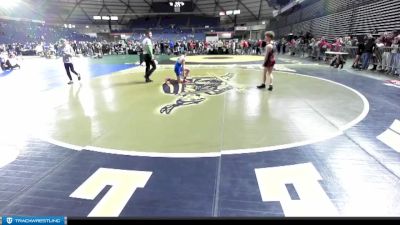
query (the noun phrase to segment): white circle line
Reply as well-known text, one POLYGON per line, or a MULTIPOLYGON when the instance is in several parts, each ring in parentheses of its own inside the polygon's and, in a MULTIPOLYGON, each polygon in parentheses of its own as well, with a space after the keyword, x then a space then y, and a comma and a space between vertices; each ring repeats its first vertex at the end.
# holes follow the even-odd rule
MULTIPOLYGON (((221 57, 216 56, 201 55, 197 56, 186 56, 186 62, 189 63, 228 63, 226 64, 233 63, 243 63, 259 61, 263 61, 264 57, 262 56, 257 56, 251 55, 249 59, 246 59, 244 58, 248 56, 243 56, 243 59, 244 60, 234 61, 225 61, 227 60, 236 58, 235 55, 219 56, 221 57), (208 59, 204 57, 217 57, 214 59, 208 59), (205 61, 200 61, 203 60, 205 61)), ((169 58, 169 61, 175 61, 179 58, 177 57, 173 57, 169 58)), ((239 56, 239 59, 242 58, 242 57, 239 56)))
POLYGON ((41 136, 38 137, 38 138, 49 143, 62 147, 67 148, 73 150, 79 151, 83 150, 83 147, 81 146, 71 144, 56 140, 52 138, 46 137, 43 135, 41 136))
MULTIPOLYGON (((335 84, 339 85, 348 89, 354 92, 362 99, 364 106, 362 113, 356 118, 347 124, 342 126, 338 127, 338 131, 323 137, 287 144, 264 147, 256 148, 241 149, 227 150, 222 150, 221 152, 201 153, 169 153, 147 152, 134 151, 113 149, 109 148, 104 148, 91 146, 87 146, 83 147, 66 143, 50 138, 40 138, 43 140, 56 145, 78 151, 85 150, 105 153, 112 154, 123 155, 136 156, 151 157, 174 158, 189 158, 212 157, 219 157, 223 155, 244 154, 279 150, 303 146, 319 142, 336 137, 343 134, 344 130, 348 129, 358 123, 365 118, 369 111, 369 103, 365 96, 364 96, 359 92, 354 89, 340 83, 323 78, 307 75, 296 73, 278 71, 281 73, 285 73, 293 75, 302 76, 323 80, 335 84)), ((239 69, 246 70, 260 70, 255 68, 254 69, 244 68, 239 69)))
POLYGON ((222 151, 222 155, 242 154, 249 153, 253 153, 271 151, 286 149, 291 148, 298 147, 319 142, 333 138, 340 135, 344 133, 344 131, 350 128, 361 121, 366 117, 368 113, 370 108, 369 103, 365 96, 356 90, 340 83, 323 78, 316 77, 308 75, 301 74, 288 72, 280 72, 282 73, 286 73, 294 75, 304 76, 308 77, 322 80, 330 82, 339 85, 348 89, 352 91, 358 95, 362 100, 364 105, 363 110, 359 116, 350 122, 345 125, 338 127, 338 131, 332 134, 322 137, 299 142, 294 142, 294 143, 272 146, 264 147, 248 149, 223 150, 222 151))
POLYGON ((170 158, 191 158, 210 157, 217 157, 221 156, 221 152, 198 153, 166 153, 150 152, 130 151, 105 148, 91 146, 87 146, 83 148, 85 149, 84 150, 92 151, 105 153, 122 155, 135 156, 153 157, 170 158))
POLYGON ((333 133, 319 138, 306 140, 304 141, 296 142, 288 144, 278 145, 265 147, 246 149, 225 150, 221 151, 222 155, 227 155, 242 154, 253 153, 264 152, 280 150, 298 147, 307 145, 320 142, 326 140, 333 138, 342 134, 343 134, 343 132, 339 130, 339 131, 333 133))
POLYGON ((286 73, 294 75, 304 76, 317 79, 323 80, 346 88, 355 93, 360 97, 362 101, 364 106, 363 110, 359 116, 350 122, 345 125, 338 127, 340 131, 343 131, 348 129, 358 123, 366 117, 370 109, 369 100, 368 102, 367 98, 358 91, 350 87, 340 83, 330 80, 313 76, 301 74, 290 72, 280 72, 282 73, 286 73))

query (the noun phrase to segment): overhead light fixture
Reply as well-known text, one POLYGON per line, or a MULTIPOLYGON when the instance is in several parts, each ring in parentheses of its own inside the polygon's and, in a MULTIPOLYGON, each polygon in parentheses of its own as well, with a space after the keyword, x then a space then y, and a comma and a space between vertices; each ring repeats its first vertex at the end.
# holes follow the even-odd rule
POLYGON ((118 20, 118 16, 111 16, 111 20, 115 20, 114 21, 118 20))
POLYGON ((233 11, 232 10, 228 10, 227 12, 226 10, 226 15, 232 15, 233 13, 233 11))
POLYGON ((86 28, 89 28, 88 24, 87 26, 86 24, 86 28))
POLYGON ((110 20, 110 17, 108 16, 102 16, 102 20, 110 20))
POLYGON ((233 14, 236 15, 240 14, 240 10, 235 10, 234 9, 233 14))
POLYGON ((220 17, 221 16, 225 16, 225 12, 224 11, 220 11, 222 12, 219 12, 220 17))
POLYGON ((169 2, 169 5, 172 7, 179 7, 177 8, 182 7, 186 4, 182 1, 177 1, 173 2, 169 2))
POLYGON ((266 22, 264 21, 262 21, 263 26, 266 22))
POLYGON ((93 16, 93 19, 96 20, 101 20, 101 16, 93 16))
POLYGON ((3 9, 9 10, 14 8, 19 5, 20 1, 21 0, 10 0, 6 1, 1 1, 0 8, 5 8, 3 9))

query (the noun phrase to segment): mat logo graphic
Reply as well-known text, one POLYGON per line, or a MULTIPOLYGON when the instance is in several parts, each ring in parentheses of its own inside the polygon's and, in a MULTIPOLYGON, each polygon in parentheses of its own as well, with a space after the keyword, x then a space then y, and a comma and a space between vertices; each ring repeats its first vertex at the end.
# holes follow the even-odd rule
POLYGON ((7 224, 11 224, 13 220, 12 217, 8 217, 6 218, 7 224))
POLYGON ((296 164, 275 167, 257 168, 256 167, 255 172, 261 196, 263 202, 280 202, 283 212, 286 217, 304 217, 321 216, 325 217, 334 216, 338 216, 339 213, 334 205, 320 184, 322 177, 312 163, 304 163, 300 164, 296 164))
POLYGON ((163 84, 162 88, 165 94, 174 94, 178 96, 178 99, 174 103, 163 106, 160 110, 160 114, 170 114, 172 110, 179 107, 198 104, 206 100, 207 96, 219 95, 235 88, 228 82, 233 78, 234 74, 232 73, 228 73, 221 76, 196 77, 188 79, 188 83, 184 84, 180 84, 174 80, 171 80, 163 84))
MULTIPOLYGON (((261 195, 259 201, 276 203, 280 203, 285 216, 289 217, 332 216, 338 216, 339 214, 336 208, 320 183, 323 179, 316 167, 310 162, 306 163, 258 168, 254 169, 259 190, 261 195)), ((99 201, 90 212, 87 217, 115 217, 124 216, 132 210, 126 207, 127 205, 134 206, 144 201, 134 197, 136 192, 142 192, 141 197, 145 193, 147 184, 153 176, 153 171, 130 170, 109 168, 99 168, 76 188, 70 196, 72 198, 99 201), (103 192, 107 185, 112 187, 104 194, 103 192)), ((13 221, 18 222, 15 216, 13 221)), ((84 212, 88 209, 85 207, 84 212)))
POLYGON ((396 119, 389 128, 381 134, 377 136, 377 139, 381 141, 396 151, 400 153, 400 120, 398 120, 396 119))
POLYGON ((69 196, 73 198, 89 200, 95 200, 96 198, 106 186, 112 186, 109 190, 97 204, 89 214, 88 217, 116 217, 120 215, 126 205, 137 189, 144 188, 153 173, 149 171, 125 170, 109 168, 100 168, 94 173, 69 196))

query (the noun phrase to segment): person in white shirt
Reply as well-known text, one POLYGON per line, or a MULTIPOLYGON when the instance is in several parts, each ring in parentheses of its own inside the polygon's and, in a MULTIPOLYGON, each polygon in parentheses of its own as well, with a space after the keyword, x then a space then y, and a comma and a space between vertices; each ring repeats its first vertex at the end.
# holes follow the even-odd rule
POLYGON ((151 74, 156 70, 156 65, 154 60, 153 47, 152 40, 151 42, 152 33, 151 31, 147 31, 146 33, 146 37, 143 41, 142 43, 143 49, 143 54, 144 60, 146 64, 145 80, 147 82, 152 82, 152 80, 150 78, 151 74), (152 68, 150 70, 150 66, 151 64, 152 68))
POLYGON ((78 73, 74 70, 74 66, 72 62, 72 58, 75 53, 72 47, 68 43, 66 39, 62 39, 60 40, 61 46, 61 53, 63 58, 64 66, 68 76, 69 80, 68 84, 73 84, 73 83, 70 71, 77 75, 79 81, 80 79, 81 81, 81 77, 79 73, 78 73))

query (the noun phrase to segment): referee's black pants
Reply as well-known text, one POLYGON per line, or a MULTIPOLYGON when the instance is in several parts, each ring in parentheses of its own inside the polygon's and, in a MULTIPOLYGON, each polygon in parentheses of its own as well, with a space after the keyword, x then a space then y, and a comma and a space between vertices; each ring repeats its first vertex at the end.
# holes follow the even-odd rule
POLYGON ((145 76, 146 80, 147 78, 148 80, 151 75, 156 69, 156 65, 154 61, 151 57, 150 54, 144 54, 144 60, 146 64, 146 69, 145 76), (152 68, 150 70, 150 66, 151 64, 152 68))

